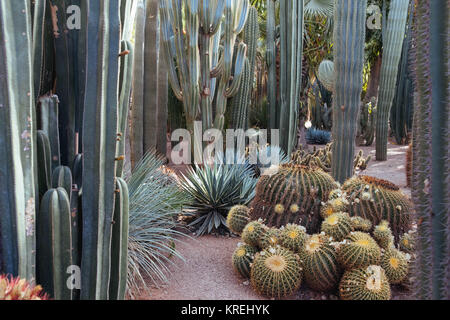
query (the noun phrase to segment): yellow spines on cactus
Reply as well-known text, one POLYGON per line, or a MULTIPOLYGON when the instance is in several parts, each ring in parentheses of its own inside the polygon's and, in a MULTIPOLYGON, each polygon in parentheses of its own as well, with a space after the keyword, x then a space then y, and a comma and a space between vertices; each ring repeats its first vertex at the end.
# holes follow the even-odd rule
POLYGON ((328 217, 322 222, 321 231, 325 233, 328 236, 332 237, 336 241, 340 241, 344 239, 349 233, 353 231, 353 227, 350 218, 348 214, 343 212, 339 212, 333 214, 328 217))
POLYGON ((328 201, 340 198, 342 198, 344 194, 343 193, 341 189, 339 188, 337 188, 333 190, 329 193, 328 200, 328 201))
POLYGON ((270 247, 274 247, 279 244, 280 240, 280 230, 275 228, 267 228, 262 234, 258 242, 259 246, 259 248, 264 249, 266 249, 270 247))
POLYGON ((257 220, 259 221, 251 221, 251 222, 247 224, 242 232, 242 240, 247 244, 251 246, 258 247, 259 247, 259 242, 263 234, 267 228, 262 222, 262 220, 257 220))
POLYGON ((257 183, 255 197, 251 204, 251 210, 250 215, 252 219, 263 218, 268 226, 279 227, 291 223, 299 224, 305 226, 308 232, 316 232, 320 227, 320 203, 327 200, 329 192, 337 187, 336 183, 330 175, 318 168, 292 164, 284 164, 277 167, 278 169, 274 174, 262 176, 257 183))
POLYGON ((412 221, 412 203, 400 190, 398 186, 388 181, 368 176, 356 176, 346 181, 342 187, 342 191, 346 193, 349 203, 349 214, 352 216, 360 216, 371 221, 374 226, 384 220, 388 221, 396 241, 398 241, 399 235, 410 229, 412 221))
POLYGON ((390 248, 384 251, 382 255, 381 262, 381 266, 385 271, 386 275, 388 279, 391 284, 398 284, 404 281, 408 275, 409 267, 409 254, 406 254, 394 248, 390 248))
POLYGON ((272 247, 256 254, 254 261, 251 268, 251 281, 252 287, 259 293, 271 297, 279 298, 291 295, 300 288, 302 277, 302 267, 298 255, 287 249, 278 246, 276 247, 272 247))
POLYGON ((366 267, 370 265, 375 265, 379 264, 381 256, 381 249, 373 238, 369 234, 361 232, 351 232, 342 242, 339 246, 338 251, 338 260, 342 267, 347 270, 349 269, 366 267))
POLYGON ((384 270, 379 265, 371 265, 366 267, 353 269, 346 271, 343 276, 340 282, 339 289, 340 298, 343 300, 390 300, 391 296, 390 284, 389 283, 384 270))
POLYGON ((356 231, 367 232, 367 233, 371 231, 372 229, 372 223, 371 221, 358 216, 353 216, 355 217, 351 217, 351 221, 354 229, 356 231))
POLYGON ((389 224, 387 221, 383 220, 380 224, 375 227, 373 233, 373 238, 376 240, 380 247, 386 250, 387 249, 394 246, 394 237, 393 237, 391 229, 389 228, 389 224))
POLYGON ((226 223, 228 227, 232 232, 237 234, 240 235, 247 224, 249 223, 250 219, 249 212, 249 208, 243 205, 236 205, 231 208, 227 216, 227 220, 226 223))
POLYGON ((234 252, 232 258, 232 263, 235 271, 245 278, 250 278, 251 263, 253 262, 254 256, 258 251, 258 249, 252 246, 245 244, 240 243, 234 252))
POLYGON ((305 242, 307 238, 306 229, 302 226, 294 224, 289 224, 280 228, 280 235, 279 237, 281 246, 290 250, 296 253, 300 252, 304 246, 305 242))
POLYGON ((329 237, 322 233, 323 234, 316 234, 309 236, 305 244, 304 249, 300 254, 300 258, 303 265, 306 282, 311 289, 318 291, 329 291, 337 286, 341 273, 337 259, 337 253, 335 248, 331 243, 329 237))
POLYGON ((415 232, 411 231, 407 232, 409 233, 404 233, 401 237, 399 243, 399 249, 404 252, 407 253, 411 254, 414 253, 415 247, 415 240, 416 240, 415 236, 415 232))
POLYGON ((42 288, 40 285, 36 286, 29 284, 25 279, 15 278, 10 278, 4 275, 0 275, 0 300, 48 300, 48 295, 44 293, 42 288))
POLYGON ((336 198, 329 200, 321 206, 320 212, 321 218, 325 219, 331 215, 338 212, 347 212, 348 206, 348 201, 342 198, 336 198))

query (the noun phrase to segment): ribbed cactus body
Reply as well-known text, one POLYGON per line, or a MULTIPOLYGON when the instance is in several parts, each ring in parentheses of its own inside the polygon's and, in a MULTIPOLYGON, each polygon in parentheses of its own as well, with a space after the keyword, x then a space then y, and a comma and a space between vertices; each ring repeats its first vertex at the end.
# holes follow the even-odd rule
POLYGON ((298 256, 289 250, 280 247, 268 249, 256 254, 251 270, 251 283, 253 288, 259 293, 271 297, 280 298, 292 294, 300 288, 303 272, 298 256))
POLYGON ((52 187, 52 183, 51 179, 52 175, 52 170, 50 142, 48 136, 42 130, 37 130, 36 137, 37 158, 38 172, 39 196, 40 200, 46 192, 52 187))
POLYGON ((407 276, 409 271, 409 261, 406 254, 394 248, 390 248, 384 251, 382 255, 380 266, 384 269, 389 282, 389 283, 394 284, 398 284, 403 282, 407 276))
POLYGON ((127 280, 128 264, 128 246, 129 224, 129 195, 127 183, 123 179, 118 177, 116 180, 116 195, 113 222, 114 220, 111 241, 111 268, 109 292, 109 300, 123 300, 125 297, 125 293, 127 280))
POLYGON ((349 233, 353 231, 353 226, 350 218, 347 213, 339 212, 331 215, 325 219, 322 223, 321 227, 321 231, 325 233, 328 236, 332 238, 336 241, 340 241, 344 239, 349 233))
POLYGON ((394 238, 392 234, 390 227, 389 229, 389 224, 387 221, 383 220, 379 225, 375 226, 373 233, 373 237, 377 242, 381 248, 386 250, 394 246, 394 238))
POLYGON ((303 249, 307 238, 306 229, 302 226, 294 224, 288 224, 280 229, 279 240, 279 244, 283 247, 288 249, 296 253, 300 253, 303 249))
POLYGON ((301 88, 303 47, 304 21, 304 0, 293 0, 291 1, 280 1, 280 40, 281 48, 280 52, 281 56, 280 63, 280 101, 279 116, 280 142, 282 147, 286 154, 290 154, 294 148, 297 138, 298 112, 299 97, 301 88))
POLYGON ((372 226, 373 226, 371 221, 358 216, 353 216, 355 217, 351 217, 351 219, 352 225, 355 231, 369 232, 372 230, 372 226))
POLYGON ((266 175, 262 176, 258 182, 256 188, 256 194, 251 206, 252 210, 250 214, 252 219, 256 219, 260 218, 264 219, 267 225, 280 227, 289 223, 293 223, 305 226, 308 232, 313 232, 318 231, 320 224, 320 216, 319 209, 321 201, 325 201, 330 191, 336 188, 337 185, 331 177, 320 169, 288 164, 280 166, 278 172, 270 176, 266 175))
POLYGON ((19 276, 30 281, 34 278, 35 254, 35 214, 38 203, 36 161, 36 122, 34 108, 34 96, 32 70, 32 56, 30 2, 23 0, 6 0, 0 2, 0 150, 0 206, 1 210, 0 219, 1 250, 2 259, 0 268, 3 273, 19 276))
POLYGON ((334 88, 335 80, 335 76, 334 63, 329 60, 325 60, 320 63, 317 76, 319 80, 327 90, 333 92, 334 88))
POLYGON ((233 254, 232 259, 232 263, 234 270, 244 278, 248 279, 250 276, 251 268, 250 264, 253 262, 254 256, 258 251, 257 248, 251 246, 246 244, 242 244, 237 247, 233 254))
POLYGON ((335 198, 330 200, 329 200, 321 206, 320 210, 320 214, 323 219, 325 219, 336 213, 343 212, 347 212, 348 210, 348 204, 349 204, 347 200, 342 198, 335 198))
POLYGON ((404 233, 401 237, 399 243, 399 249, 403 252, 411 254, 415 252, 415 245, 417 240, 416 238, 416 234, 417 233, 409 231, 411 232, 404 233))
POLYGON ((226 223, 228 228, 233 232, 237 234, 241 234, 245 227, 250 221, 249 208, 245 206, 241 205, 238 205, 231 208, 227 216, 227 221, 226 223))
POLYGON ((60 166, 60 148, 59 129, 58 125, 59 101, 58 97, 55 95, 50 96, 44 96, 39 99, 40 105, 40 117, 41 129, 47 136, 49 140, 50 144, 50 149, 51 171, 53 171, 56 167, 60 166))
POLYGON ((368 234, 361 232, 351 232, 339 247, 338 252, 338 261, 343 268, 347 270, 357 268, 367 267, 371 265, 378 265, 381 257, 381 250, 376 241, 368 234))
POLYGON ((314 234, 307 239, 303 252, 300 255, 302 264, 304 267, 305 280, 310 288, 317 291, 327 291, 331 290, 337 286, 341 273, 337 258, 337 253, 335 247, 331 245, 328 236, 321 234, 314 234))
POLYGON ((254 247, 258 247, 259 246, 259 242, 263 234, 266 230, 267 228, 262 222, 258 221, 251 221, 251 222, 247 224, 242 232, 242 240, 249 245, 254 247))
POLYGON ((116 148, 118 113, 119 58, 120 46, 119 0, 110 1, 89 1, 88 38, 88 64, 86 72, 91 84, 86 87, 86 100, 92 104, 84 110, 83 133, 84 137, 83 142, 83 233, 82 266, 83 274, 81 286, 81 299, 107 299, 110 274, 110 262, 111 238, 115 196, 116 148))
POLYGON ((274 129, 278 128, 279 118, 278 120, 277 103, 277 68, 276 63, 277 49, 276 45, 275 6, 276 1, 272 0, 267 0, 266 8, 267 12, 266 21, 266 60, 268 71, 267 94, 269 109, 269 123, 270 129, 274 129))
POLYGON ((390 300, 391 296, 390 284, 389 283, 384 270, 379 266, 374 265, 366 267, 349 270, 344 273, 339 286, 339 292, 341 300, 390 300))
POLYGON ((50 189, 44 196, 41 202, 40 210, 37 221, 37 282, 43 286, 45 292, 51 295, 54 299, 61 300, 68 300, 72 299, 72 291, 67 285, 67 269, 73 264, 72 259, 71 217, 69 197, 63 188, 50 189))
POLYGON ((251 91, 253 84, 253 79, 254 75, 251 71, 250 63, 248 57, 245 60, 244 72, 241 79, 240 88, 236 96, 232 98, 231 102, 233 110, 232 111, 232 128, 246 130, 248 126, 248 109, 250 102, 250 97, 251 91))
POLYGON ((332 174, 335 179, 342 183, 348 178, 353 175, 353 160, 355 153, 355 139, 357 131, 357 119, 359 108, 363 82, 364 54, 367 0, 354 1, 352 0, 337 0, 334 7, 335 11, 334 18, 334 61, 335 79, 339 79, 335 84, 333 102, 333 129, 332 134, 334 142, 332 148, 332 174))
POLYGON ((395 93, 398 70, 402 49, 403 43, 405 36, 405 30, 408 14, 409 0, 392 0, 390 4, 389 14, 384 32, 385 36, 383 40, 383 57, 381 69, 379 93, 377 111, 376 138, 376 159, 380 161, 387 161, 387 153, 388 123, 390 111, 395 93))
POLYGON ((265 230, 264 230, 258 242, 258 244, 259 248, 264 249, 262 250, 267 249, 271 247, 275 247, 280 244, 280 230, 276 228, 269 228, 265 230))
POLYGON ((69 196, 69 200, 70 200, 72 192, 72 174, 70 168, 65 166, 59 166, 53 171, 51 183, 52 184, 52 188, 56 188, 61 187, 65 189, 68 196, 69 196))
POLYGON ((410 229, 412 221, 412 204, 408 198, 403 194, 397 186, 388 181, 366 176, 359 176, 347 180, 342 187, 342 190, 347 193, 347 199, 350 203, 349 212, 351 216, 358 216, 370 220, 375 225, 382 221, 387 219, 397 242, 399 236, 410 229))

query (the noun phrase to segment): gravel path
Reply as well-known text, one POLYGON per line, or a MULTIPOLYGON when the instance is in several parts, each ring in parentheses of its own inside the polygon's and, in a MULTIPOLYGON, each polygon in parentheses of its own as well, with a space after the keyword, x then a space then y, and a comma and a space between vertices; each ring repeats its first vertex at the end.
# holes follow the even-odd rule
MULTIPOLYGON (((158 288, 152 288, 148 294, 137 297, 141 299, 180 300, 188 299, 193 300, 204 300, 208 299, 217 300, 263 300, 267 298, 255 294, 248 282, 238 276, 234 271, 231 265, 231 256, 240 239, 231 237, 204 236, 196 239, 189 239, 180 244, 177 244, 177 248, 186 261, 177 263, 178 267, 172 269, 173 273, 169 283, 158 288)), ((405 166, 405 154, 408 146, 399 146, 388 144, 388 162, 379 162, 372 160, 364 174, 389 180, 400 186, 409 196, 410 192, 406 187, 405 166)), ((333 295, 326 295, 313 292, 303 287, 296 295, 287 299, 338 299, 333 295)), ((363 149, 366 156, 370 153, 375 160, 375 152, 374 147, 357 147, 357 150, 363 149)), ((404 292, 393 291, 393 299, 407 298, 404 292)))

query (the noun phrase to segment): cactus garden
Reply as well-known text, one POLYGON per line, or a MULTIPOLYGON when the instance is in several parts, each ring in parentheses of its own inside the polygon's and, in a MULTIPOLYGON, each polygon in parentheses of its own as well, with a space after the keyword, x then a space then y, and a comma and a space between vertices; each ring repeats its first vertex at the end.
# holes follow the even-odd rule
POLYGON ((450 136, 449 67, 450 3, 444 0, 0 0, 0 300, 395 300, 450 300, 450 136))

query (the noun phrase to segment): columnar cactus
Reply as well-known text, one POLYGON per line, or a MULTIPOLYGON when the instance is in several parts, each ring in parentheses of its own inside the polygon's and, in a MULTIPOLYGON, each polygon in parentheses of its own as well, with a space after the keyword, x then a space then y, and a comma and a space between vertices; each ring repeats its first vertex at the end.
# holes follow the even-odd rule
POLYGON ((5 273, 32 281, 35 277, 35 222, 36 206, 38 202, 37 186, 36 157, 36 122, 34 108, 34 102, 31 31, 30 2, 23 0, 6 0, 0 2, 0 181, 0 207, 3 211, 0 215, 1 255, 2 256, 0 269, 5 273))
POLYGON ((280 84, 280 94, 279 123, 281 146, 287 154, 291 154, 297 139, 297 133, 299 101, 302 80, 302 69, 304 21, 304 0, 293 0, 291 1, 280 1, 280 41, 281 45, 280 84))
POLYGON ((383 57, 381 69, 380 83, 377 112, 376 135, 376 159, 380 161, 387 161, 387 153, 388 123, 390 111, 394 97, 399 64, 401 56, 403 42, 405 37, 405 30, 408 12, 409 0, 391 0, 389 14, 386 25, 385 35, 383 43, 383 57))
POLYGON ((67 269, 73 264, 72 258, 71 218, 69 197, 63 188, 51 189, 44 195, 41 203, 40 210, 37 221, 37 281, 52 298, 59 300, 72 300, 72 289, 68 288, 67 283, 67 269))
POLYGON ((268 97, 270 121, 269 125, 272 130, 278 128, 278 121, 279 123, 277 108, 277 73, 276 58, 277 54, 276 39, 275 30, 276 32, 275 11, 275 0, 267 0, 266 35, 266 61, 268 69, 268 86, 267 93, 268 97))
POLYGON ((334 7, 335 11, 334 20, 334 61, 335 79, 340 79, 335 84, 333 103, 333 127, 332 134, 334 142, 332 148, 332 174, 335 179, 341 183, 353 175, 353 161, 355 153, 355 140, 357 129, 357 119, 359 110, 362 87, 363 83, 364 53, 367 0, 354 1, 352 0, 337 0, 334 7))

